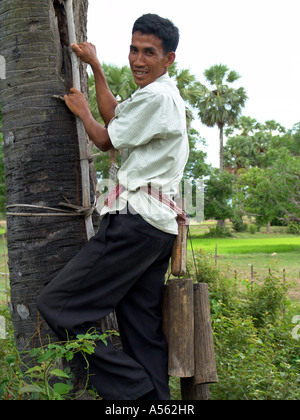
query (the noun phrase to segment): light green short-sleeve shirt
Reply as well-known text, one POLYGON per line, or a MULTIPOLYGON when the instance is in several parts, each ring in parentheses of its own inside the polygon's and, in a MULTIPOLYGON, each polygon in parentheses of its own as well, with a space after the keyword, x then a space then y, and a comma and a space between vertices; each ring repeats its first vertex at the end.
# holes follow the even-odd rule
POLYGON ((118 173, 118 180, 126 189, 115 202, 112 208, 105 206, 101 211, 101 215, 111 212, 120 211, 126 207, 127 203, 149 223, 162 231, 176 235, 178 231, 175 212, 145 192, 139 190, 140 187, 150 185, 165 194, 172 199, 178 192, 178 187, 183 176, 183 172, 188 159, 189 151, 186 123, 185 105, 174 82, 167 73, 147 86, 136 91, 131 98, 118 105, 115 110, 115 115, 108 127, 108 133, 114 148, 122 152, 122 165, 118 173))

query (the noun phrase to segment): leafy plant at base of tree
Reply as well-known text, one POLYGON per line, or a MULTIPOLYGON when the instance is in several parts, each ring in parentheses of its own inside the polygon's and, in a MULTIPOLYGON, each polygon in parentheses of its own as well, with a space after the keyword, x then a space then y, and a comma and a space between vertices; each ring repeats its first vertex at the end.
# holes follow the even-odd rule
POLYGON ((68 340, 65 342, 51 343, 45 346, 29 350, 26 355, 32 366, 23 373, 19 368, 20 361, 17 354, 10 354, 5 361, 8 368, 8 373, 6 378, 0 378, 1 399, 61 400, 79 398, 86 390, 88 378, 84 388, 80 394, 76 396, 73 389, 74 385, 72 381, 73 375, 69 367, 63 367, 63 359, 67 362, 72 361, 75 355, 80 353, 83 357, 86 363, 86 368, 88 373, 89 365, 87 356, 94 353, 96 342, 102 341, 103 345, 107 345, 107 338, 113 334, 117 335, 118 333, 114 331, 108 331, 100 336, 96 331, 92 330, 85 334, 79 335, 73 340, 68 340))

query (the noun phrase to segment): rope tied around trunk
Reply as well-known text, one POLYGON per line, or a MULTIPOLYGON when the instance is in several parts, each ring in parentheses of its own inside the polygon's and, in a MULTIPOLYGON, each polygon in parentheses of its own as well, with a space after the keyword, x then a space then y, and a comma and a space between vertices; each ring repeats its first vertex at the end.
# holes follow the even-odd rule
POLYGON ((8 216, 31 217, 82 217, 86 218, 91 216, 95 209, 95 205, 92 205, 88 208, 83 207, 72 204, 64 197, 67 202, 59 203, 59 206, 68 208, 73 210, 64 210, 52 207, 35 205, 23 204, 14 204, 6 206, 6 209, 19 208, 29 209, 44 210, 48 210, 52 213, 46 212, 7 212, 6 215, 8 216))

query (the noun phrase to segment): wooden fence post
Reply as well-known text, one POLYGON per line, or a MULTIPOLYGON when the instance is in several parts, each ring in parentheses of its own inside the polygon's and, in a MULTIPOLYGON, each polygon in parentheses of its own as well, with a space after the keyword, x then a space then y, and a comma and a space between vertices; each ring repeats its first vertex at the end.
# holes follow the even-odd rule
POLYGON ((215 250, 215 265, 217 268, 218 264, 218 246, 216 243, 215 250))
POLYGON ((251 290, 253 290, 254 278, 254 268, 252 264, 251 267, 251 276, 250 280, 251 284, 251 290))

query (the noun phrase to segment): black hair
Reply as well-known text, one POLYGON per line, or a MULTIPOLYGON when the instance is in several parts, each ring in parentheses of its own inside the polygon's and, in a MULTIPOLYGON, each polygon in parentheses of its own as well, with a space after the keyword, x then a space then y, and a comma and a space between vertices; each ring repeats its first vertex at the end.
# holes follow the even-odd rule
POLYGON ((155 35, 162 40, 162 44, 165 55, 170 52, 175 52, 178 46, 179 42, 179 31, 177 27, 168 19, 163 18, 155 14, 145 14, 136 20, 133 27, 132 34, 137 31, 139 31, 143 34, 151 34, 155 35))

